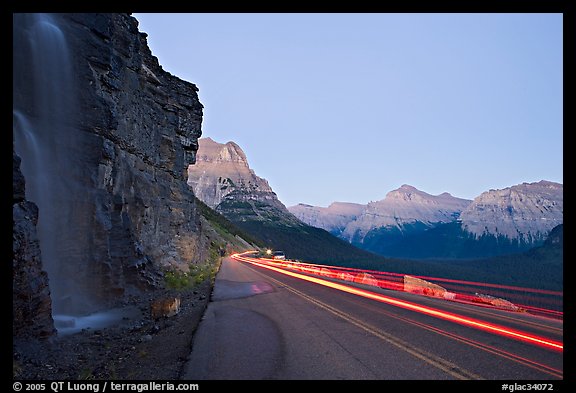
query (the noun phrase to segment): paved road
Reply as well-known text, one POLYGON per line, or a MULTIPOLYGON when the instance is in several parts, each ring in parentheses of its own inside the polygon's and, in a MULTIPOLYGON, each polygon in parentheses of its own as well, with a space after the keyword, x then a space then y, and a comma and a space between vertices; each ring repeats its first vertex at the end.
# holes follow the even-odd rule
MULTIPOLYGON (((338 379, 419 380, 486 379, 530 380, 555 380, 563 378, 563 358, 562 353, 397 307, 318 285, 226 257, 218 274, 212 298, 195 336, 193 348, 182 377, 189 380, 252 379, 338 379)), ((563 326, 561 321, 460 304, 393 291, 384 291, 387 295, 508 326, 562 342, 563 326)))

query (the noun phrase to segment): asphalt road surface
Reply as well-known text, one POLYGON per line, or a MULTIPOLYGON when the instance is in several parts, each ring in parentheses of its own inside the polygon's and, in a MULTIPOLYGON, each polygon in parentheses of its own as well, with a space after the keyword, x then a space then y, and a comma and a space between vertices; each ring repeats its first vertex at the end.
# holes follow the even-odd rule
MULTIPOLYGON (((211 300, 195 335, 192 352, 182 375, 183 379, 194 380, 328 379, 333 380, 477 380, 548 381, 563 379, 563 352, 477 329, 301 280, 226 257, 218 274, 211 300)), ((508 327, 559 342, 563 341, 563 321, 457 303, 395 291, 379 290, 383 294, 438 309, 508 327)))

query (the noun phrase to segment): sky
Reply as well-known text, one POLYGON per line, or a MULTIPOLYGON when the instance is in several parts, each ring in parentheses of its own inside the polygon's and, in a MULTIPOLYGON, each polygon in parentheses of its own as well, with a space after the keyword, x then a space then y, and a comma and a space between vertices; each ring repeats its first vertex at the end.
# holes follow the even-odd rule
POLYGON ((563 14, 545 13, 422 14, 300 13, 135 14, 140 30, 147 33, 150 49, 165 70, 198 86, 200 102, 204 105, 203 135, 223 144, 233 140, 245 151, 251 168, 268 182, 286 207, 301 203, 325 207, 334 201, 364 203, 383 199, 387 193, 406 183, 434 196, 446 192, 460 198, 473 199, 489 189, 499 189, 526 182, 545 180, 563 183, 563 14))

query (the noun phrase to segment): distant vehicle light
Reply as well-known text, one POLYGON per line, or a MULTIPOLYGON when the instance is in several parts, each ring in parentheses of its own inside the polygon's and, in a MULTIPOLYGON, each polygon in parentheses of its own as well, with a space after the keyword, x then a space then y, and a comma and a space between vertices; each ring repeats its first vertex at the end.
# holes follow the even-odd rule
POLYGON ((273 254, 273 259, 280 260, 284 260, 286 259, 285 254, 281 251, 275 251, 273 254))

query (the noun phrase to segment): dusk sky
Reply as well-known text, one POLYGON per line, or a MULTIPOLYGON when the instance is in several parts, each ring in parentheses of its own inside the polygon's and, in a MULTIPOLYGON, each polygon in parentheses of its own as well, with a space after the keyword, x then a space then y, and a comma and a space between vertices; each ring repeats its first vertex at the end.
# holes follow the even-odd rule
POLYGON ((246 153, 252 170, 268 181, 286 207, 300 203, 325 206, 334 201, 365 203, 383 199, 388 192, 406 183, 435 196, 443 192, 471 200, 485 191, 543 179, 563 183, 563 14, 349 14, 345 13, 315 14, 135 14, 141 31, 148 33, 149 46, 165 70, 198 86, 200 100, 204 106, 203 135, 221 143, 234 140, 246 153))

